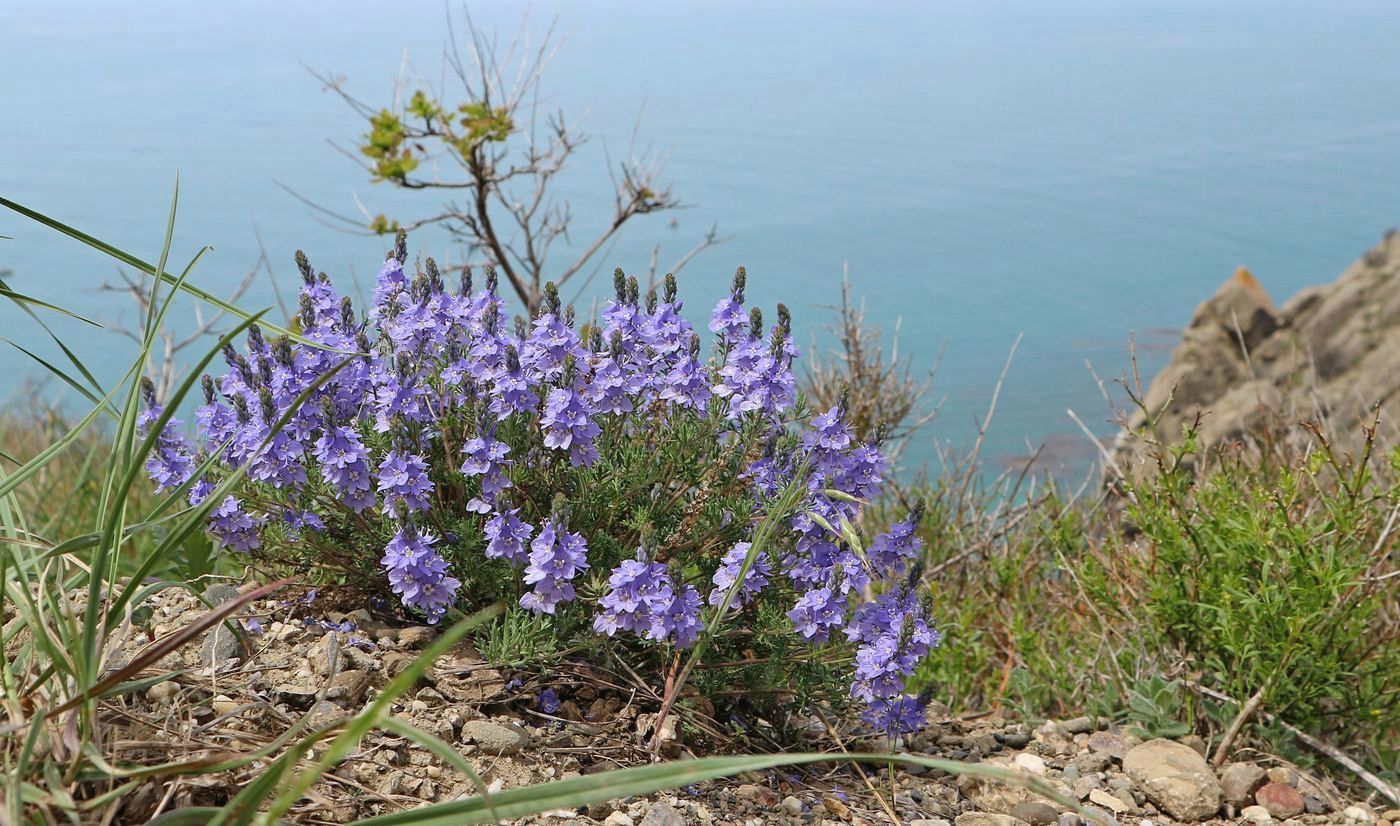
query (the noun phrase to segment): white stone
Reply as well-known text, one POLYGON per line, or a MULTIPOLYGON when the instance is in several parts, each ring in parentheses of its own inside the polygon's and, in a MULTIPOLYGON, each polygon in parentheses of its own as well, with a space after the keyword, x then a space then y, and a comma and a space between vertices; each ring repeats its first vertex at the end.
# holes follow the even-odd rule
POLYGON ((1043 759, 1036 755, 1027 752, 1023 752, 1016 755, 1014 763, 1017 768, 1039 775, 1044 775, 1046 772, 1046 765, 1043 759))

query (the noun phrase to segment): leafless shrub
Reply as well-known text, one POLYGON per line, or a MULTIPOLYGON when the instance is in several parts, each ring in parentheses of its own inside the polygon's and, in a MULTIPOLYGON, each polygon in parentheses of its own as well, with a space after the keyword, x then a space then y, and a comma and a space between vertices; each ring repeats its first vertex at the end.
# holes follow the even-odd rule
MULTIPOLYGON (((417 89, 405 100, 397 92, 389 107, 375 107, 346 92, 344 78, 312 73, 367 121, 370 129, 353 150, 336 147, 363 167, 374 181, 388 183, 400 189, 434 191, 450 198, 428 214, 401 223, 361 207, 362 217, 346 216, 300 197, 336 226, 354 232, 386 234, 433 225, 442 226, 472 254, 497 267, 521 302, 531 312, 539 306, 547 280, 561 286, 583 273, 590 279, 627 224, 638 216, 678 209, 684 204, 660 178, 661 162, 655 149, 638 149, 635 127, 625 159, 615 164, 608 160, 612 189, 611 212, 587 242, 575 247, 569 238, 575 219, 569 200, 556 197, 553 183, 588 137, 559 111, 546 111, 541 96, 541 78, 559 45, 552 24, 536 45, 525 20, 505 49, 474 26, 469 15, 465 19, 465 48, 450 33, 444 69, 456 89, 434 92, 417 89), (560 241, 580 251, 563 266, 549 264, 553 246, 560 241)), ((699 252, 721 240, 714 227, 667 271, 677 272, 699 252)))

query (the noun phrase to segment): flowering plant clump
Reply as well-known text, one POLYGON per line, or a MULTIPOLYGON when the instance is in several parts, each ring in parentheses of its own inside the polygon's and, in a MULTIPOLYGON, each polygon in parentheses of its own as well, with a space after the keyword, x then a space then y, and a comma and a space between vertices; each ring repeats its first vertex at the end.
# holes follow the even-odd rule
MULTIPOLYGON (((160 490, 185 489, 190 503, 201 503, 227 474, 246 465, 246 478, 210 512, 206 530, 219 545, 269 561, 295 564, 394 592, 405 609, 435 623, 454 607, 507 597, 520 611, 547 617, 559 635, 667 654, 691 647, 710 628, 718 629, 708 652, 779 685, 829 684, 839 673, 872 727, 894 736, 922 725, 925 701, 906 692, 906 679, 939 639, 918 589, 918 511, 865 544, 858 534, 862 503, 880 495, 888 467, 879 440, 860 442, 845 421, 843 404, 813 414, 799 397, 792 368, 798 355, 785 307, 767 328, 758 309, 746 310, 742 268, 709 319, 714 354, 702 357, 701 335, 683 315, 674 277, 643 297, 637 282, 617 272, 614 297, 597 320, 579 324, 551 285, 534 319, 509 319, 490 269, 478 289, 468 268, 452 290, 431 258, 410 276, 403 235, 376 278, 372 305, 362 314, 300 255, 299 335, 268 339, 251 327, 245 351, 225 347, 225 375, 204 378, 195 447, 171 421, 147 467, 160 490)), ((160 405, 150 396, 143 427, 156 419, 160 405)))

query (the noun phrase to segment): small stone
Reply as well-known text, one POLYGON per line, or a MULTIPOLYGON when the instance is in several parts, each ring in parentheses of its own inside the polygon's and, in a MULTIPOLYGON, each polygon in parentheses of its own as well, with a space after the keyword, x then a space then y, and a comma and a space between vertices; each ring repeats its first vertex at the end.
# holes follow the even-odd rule
POLYGON ((1019 804, 1012 809, 1011 815, 1034 826, 1050 826, 1057 823, 1060 812, 1054 807, 1044 802, 1032 801, 1019 804))
POLYGON ((232 659, 241 659, 245 653, 244 644, 239 634, 234 631, 225 623, 220 623, 205 634, 200 656, 200 662, 205 666, 212 667, 232 659))
POLYGON ((1026 826, 1025 822, 1015 817, 1009 815, 980 812, 967 812, 957 816, 955 820, 955 826, 1026 826))
POLYGON ((220 583, 208 586, 203 595, 205 599, 211 606, 215 607, 238 598, 242 595, 238 588, 229 584, 220 583))
POLYGON ((1002 735, 1002 743, 1008 748, 1016 749, 1023 748, 1028 745, 1031 739, 1031 735, 1027 733, 1010 733, 1002 735))
POLYGON ((314 702, 319 692, 316 688, 308 685, 292 684, 286 684, 275 687, 272 691, 273 696, 277 701, 282 702, 295 709, 309 709, 314 702))
POLYGON ((399 629, 397 636, 397 640, 402 647, 415 650, 424 648, 437 636, 437 632, 432 628, 424 626, 413 626, 399 629))
POLYGON ((1269 782, 1256 791, 1255 796, 1256 803, 1268 810, 1271 816, 1284 820, 1291 818, 1303 813, 1305 805, 1301 794, 1293 787, 1276 782, 1269 782))
POLYGON ((215 713, 222 716, 231 713, 239 708, 240 704, 236 701, 229 697, 221 694, 212 698, 211 703, 211 707, 215 713))
POLYGON ((1223 796, 1216 776, 1199 752, 1187 745, 1163 739, 1155 739, 1131 748, 1123 760, 1124 770, 1136 786, 1150 800, 1175 819, 1187 822, 1195 822, 1213 817, 1220 808, 1223 796))
POLYGON ((518 753, 528 742, 528 735, 525 730, 515 724, 503 724, 487 720, 471 720, 462 725, 461 738, 463 742, 474 743, 484 752, 493 755, 512 755, 518 753))
POLYGON ((1096 731, 1089 736, 1088 745, 1090 752, 1098 754, 1103 754, 1114 760, 1121 762, 1126 755, 1129 746, 1126 740, 1120 735, 1107 731, 1096 731))
POLYGON ((832 796, 823 796, 822 801, 823 805, 826 810, 833 815, 844 820, 849 819, 850 815, 850 809, 846 804, 837 798, 832 796))
POLYGON ((1059 815, 1057 826, 1083 826, 1083 820, 1079 814, 1072 812, 1066 812, 1059 815))
POLYGON ((908 822, 908 826, 953 826, 949 821, 941 818, 920 818, 908 822))
POLYGON ((1130 810, 1130 806, 1116 796, 1104 790, 1096 789, 1089 794, 1088 800, 1093 803, 1110 810, 1116 815, 1120 815, 1130 810))
POLYGON ((147 699, 154 703, 165 703, 171 701, 179 694, 180 688, 178 684, 171 680, 166 680, 148 687, 146 694, 147 699))
POLYGON ((1331 806, 1326 800, 1311 794, 1304 794, 1305 811, 1309 814, 1317 815, 1320 814, 1325 814, 1331 811, 1331 806))
POLYGON ((1383 811, 1380 815, 1380 819, 1389 821, 1393 824, 1396 823, 1400 823, 1400 808, 1394 808, 1383 811))
POLYGON ((783 799, 782 804, 783 809, 794 816, 800 816, 803 811, 803 804, 797 797, 790 795, 783 799))
POLYGON ((640 826, 686 826, 686 822, 675 808, 664 802, 656 802, 651 805, 641 822, 640 826))
POLYGON ((329 682, 326 696, 330 699, 339 700, 348 706, 357 706, 363 698, 366 690, 369 686, 370 682, 369 676, 364 672, 359 670, 347 670, 336 673, 329 682))
POLYGON ((1014 765, 1020 769, 1038 775, 1044 775, 1046 771, 1046 764, 1042 758, 1028 752, 1023 752, 1016 755, 1014 761, 1014 765))
POLYGON ((1267 774, 1269 781, 1274 783, 1296 787, 1300 779, 1297 771, 1291 768, 1282 766, 1278 766, 1268 769, 1267 774))
POLYGON ((1375 815, 1368 808, 1358 805, 1352 805, 1345 808, 1341 814, 1346 820, 1358 823, 1371 823, 1375 821, 1375 815))
POLYGON ((606 817, 603 822, 604 826, 633 826, 634 822, 633 818, 629 815, 621 811, 616 811, 606 817))
POLYGON ((1060 726, 1066 733, 1073 734, 1078 734, 1090 732, 1096 728, 1095 721, 1093 718, 1086 716, 1082 716, 1059 722, 1060 726))
POLYGON ((1246 805, 1253 799, 1254 792, 1265 782, 1266 774, 1264 770, 1251 764, 1237 762, 1228 765, 1220 772, 1220 783, 1225 801, 1238 809, 1246 805))
POLYGON ((1081 800, 1087 799, 1094 790, 1103 788, 1103 783, 1097 776, 1092 775, 1078 778, 1073 785, 1073 792, 1076 797, 1081 800))
POLYGON ((1112 759, 1107 753, 1097 752, 1088 752, 1076 756, 1072 763, 1082 775, 1106 771, 1112 763, 1112 759))
POLYGON ((309 728, 313 730, 319 730, 341 722, 348 719, 349 715, 347 711, 331 702, 323 700, 315 703, 309 711, 307 723, 309 728))
POLYGON ((1243 819, 1259 826, 1267 826, 1272 823, 1272 817, 1269 812, 1265 807, 1257 805, 1250 805, 1241 810, 1240 815, 1243 819))
POLYGON ((777 804, 779 800, 775 792, 765 787, 750 783, 741 785, 735 790, 735 794, 741 799, 753 802, 763 806, 772 806, 777 804))

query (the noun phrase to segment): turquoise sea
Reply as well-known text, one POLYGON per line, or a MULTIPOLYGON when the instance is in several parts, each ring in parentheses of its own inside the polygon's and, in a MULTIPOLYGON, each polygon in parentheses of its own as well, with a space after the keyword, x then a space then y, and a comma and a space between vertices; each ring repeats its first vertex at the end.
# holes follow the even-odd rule
MULTIPOLYGON (((533 2, 527 25, 537 39, 553 20, 562 43, 546 74, 544 106, 578 117, 594 138, 560 186, 576 217, 575 243, 588 239, 609 208, 604 152, 623 153, 640 115, 640 135, 665 158, 667 178, 691 208, 637 222, 604 263, 643 273, 658 241, 663 267, 715 223, 729 239, 684 270, 681 293, 694 314, 706 313, 738 264, 748 267, 753 302, 791 305, 803 344, 820 348, 844 269, 880 325, 901 328, 900 352, 938 370, 939 418, 907 454, 913 463, 934 459, 936 445, 970 445, 1012 344, 1021 337, 984 451, 994 467, 1046 444, 1048 468, 1084 473, 1093 450, 1065 411, 1105 434, 1111 413, 1086 362, 1108 383, 1128 372, 1127 341, 1135 335, 1144 375, 1155 370, 1194 307, 1239 265, 1249 266, 1279 301, 1306 284, 1331 280, 1400 219, 1400 8, 1393 1, 1273 2, 729 2, 533 2)), ((181 177, 175 259, 213 245, 193 280, 218 293, 232 289, 265 246, 287 291, 294 289, 293 249, 305 248, 315 265, 343 278, 372 275, 386 241, 337 233, 277 183, 337 211, 412 216, 433 208, 437 195, 406 196, 376 184, 327 142, 351 143, 365 124, 307 71, 343 76, 348 91, 375 104, 391 100, 397 75, 440 88, 448 12, 461 21, 459 4, 354 0, 216 3, 52 1, 0 4, 0 192, 145 257, 157 256, 176 173, 181 177)), ((112 262, 17 216, 1 214, 0 264, 16 288, 105 320, 132 320, 126 300, 96 288, 118 276, 112 262)), ((111 377, 129 352, 120 336, 59 324, 98 372, 111 377)), ((526 9, 516 3, 470 2, 475 25, 508 43, 526 9)), ((0 398, 20 399, 34 366, 12 348, 0 350, 0 398)), ((42 334, 20 311, 0 306, 0 336, 33 345, 42 334)), ((446 235, 424 231, 412 243, 427 254, 454 256, 446 235)), ((260 279, 243 300, 251 308, 273 304, 272 285, 260 279)))

